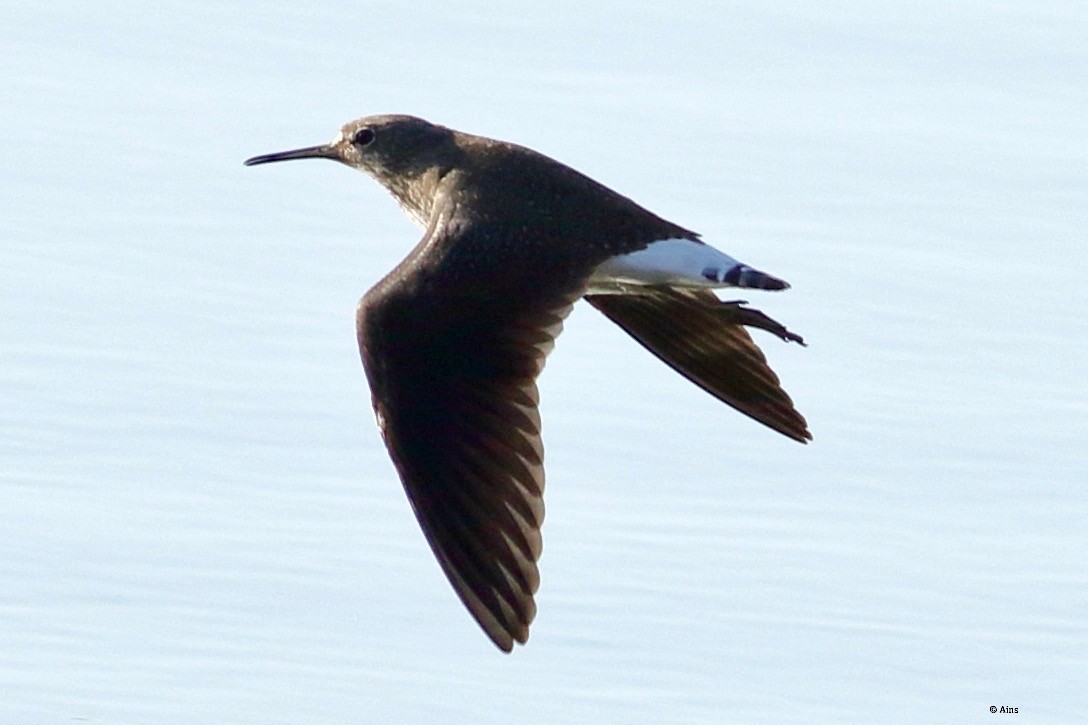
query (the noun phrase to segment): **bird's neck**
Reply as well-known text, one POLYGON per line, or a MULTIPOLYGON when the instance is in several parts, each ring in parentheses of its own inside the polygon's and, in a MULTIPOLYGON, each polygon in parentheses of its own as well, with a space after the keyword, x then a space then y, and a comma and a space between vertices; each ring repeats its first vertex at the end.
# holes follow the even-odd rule
POLYGON ((408 216, 423 226, 427 226, 434 211, 434 204, 446 175, 439 167, 431 167, 417 174, 400 174, 380 181, 391 193, 408 216))

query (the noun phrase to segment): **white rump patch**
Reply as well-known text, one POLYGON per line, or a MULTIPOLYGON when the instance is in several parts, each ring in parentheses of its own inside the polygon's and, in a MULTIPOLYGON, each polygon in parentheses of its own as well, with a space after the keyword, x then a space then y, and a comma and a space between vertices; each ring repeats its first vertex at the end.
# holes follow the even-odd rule
POLYGON ((598 294, 621 291, 625 287, 644 285, 663 285, 678 287, 703 289, 727 286, 732 286, 724 281, 725 275, 738 264, 737 260, 706 244, 686 239, 666 239, 652 243, 643 250, 613 257, 599 266, 590 279, 589 292, 598 294))

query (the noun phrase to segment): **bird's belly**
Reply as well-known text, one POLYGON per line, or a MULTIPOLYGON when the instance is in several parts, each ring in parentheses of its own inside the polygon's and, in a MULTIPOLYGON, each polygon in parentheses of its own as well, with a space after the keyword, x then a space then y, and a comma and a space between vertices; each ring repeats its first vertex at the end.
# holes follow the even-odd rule
POLYGON ((632 287, 652 285, 700 289, 731 286, 725 279, 728 272, 738 265, 738 261, 708 245, 686 239, 667 239, 654 242, 642 250, 613 257, 597 267, 590 279, 589 294, 609 294, 624 293, 632 287))

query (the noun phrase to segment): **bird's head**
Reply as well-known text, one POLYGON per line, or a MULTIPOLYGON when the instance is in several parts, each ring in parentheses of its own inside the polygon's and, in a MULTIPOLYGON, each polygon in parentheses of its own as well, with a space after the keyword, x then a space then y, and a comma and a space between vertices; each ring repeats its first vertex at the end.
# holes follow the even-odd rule
POLYGON ((456 164, 460 153, 452 130, 412 116, 402 115, 381 115, 361 118, 345 124, 330 143, 253 157, 244 162, 246 166, 303 158, 322 158, 331 159, 368 173, 392 193, 410 215, 422 221, 428 216, 433 189, 428 187, 442 177, 447 169, 456 164))

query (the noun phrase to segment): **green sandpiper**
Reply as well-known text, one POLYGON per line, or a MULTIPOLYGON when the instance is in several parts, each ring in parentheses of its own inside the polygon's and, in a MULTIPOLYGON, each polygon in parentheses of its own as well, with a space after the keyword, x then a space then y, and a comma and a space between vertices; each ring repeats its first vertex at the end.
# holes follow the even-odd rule
POLYGON ((742 301, 721 301, 713 289, 785 290, 789 284, 747 265, 701 241, 699 234, 665 220, 577 171, 529 148, 456 131, 407 115, 379 115, 348 122, 328 144, 250 158, 246 166, 300 158, 329 158, 367 173, 387 189, 425 232, 414 250, 360 300, 357 310, 357 336, 378 425, 425 537, 457 594, 491 640, 505 652, 526 641, 535 612, 542 538, 544 472, 536 380, 574 302, 582 297, 669 366, 720 400, 791 439, 806 443, 812 434, 744 326, 762 329, 784 340, 805 344, 797 334, 742 301))

